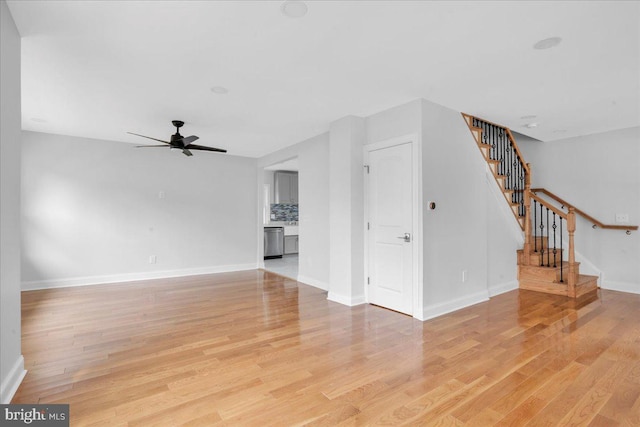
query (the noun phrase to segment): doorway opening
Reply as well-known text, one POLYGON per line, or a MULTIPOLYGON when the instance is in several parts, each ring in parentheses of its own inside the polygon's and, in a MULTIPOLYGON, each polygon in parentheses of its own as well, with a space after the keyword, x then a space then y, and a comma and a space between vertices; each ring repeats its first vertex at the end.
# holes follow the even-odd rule
POLYGON ((299 230, 299 215, 300 211, 299 198, 299 176, 298 157, 264 167, 263 209, 264 247, 264 266, 265 270, 296 280, 298 276, 299 264, 298 260, 300 235, 299 230))

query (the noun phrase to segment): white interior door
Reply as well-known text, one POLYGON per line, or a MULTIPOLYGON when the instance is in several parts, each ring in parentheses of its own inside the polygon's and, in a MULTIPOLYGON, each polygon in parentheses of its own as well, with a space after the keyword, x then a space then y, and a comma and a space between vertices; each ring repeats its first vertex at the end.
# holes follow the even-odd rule
POLYGON ((369 152, 368 195, 369 234, 368 239, 368 298, 370 303, 408 314, 413 314, 413 235, 412 224, 413 202, 412 179, 412 147, 411 142, 375 150, 369 152))

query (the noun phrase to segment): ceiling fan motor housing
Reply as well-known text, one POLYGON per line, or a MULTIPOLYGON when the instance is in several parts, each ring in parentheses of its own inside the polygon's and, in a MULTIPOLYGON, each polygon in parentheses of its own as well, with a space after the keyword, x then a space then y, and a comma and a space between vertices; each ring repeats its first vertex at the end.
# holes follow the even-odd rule
POLYGON ((176 128, 176 132, 175 134, 171 136, 171 144, 176 143, 176 145, 184 146, 181 144, 176 140, 180 140, 184 137, 179 133, 180 126, 181 128, 184 124, 184 122, 179 120, 173 120, 172 123, 176 128))

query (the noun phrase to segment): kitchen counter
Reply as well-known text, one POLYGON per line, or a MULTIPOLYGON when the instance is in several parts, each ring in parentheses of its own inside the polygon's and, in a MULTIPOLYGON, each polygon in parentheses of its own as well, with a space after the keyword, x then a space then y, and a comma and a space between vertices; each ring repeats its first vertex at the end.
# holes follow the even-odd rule
POLYGON ((264 228, 271 227, 283 227, 284 229, 284 234, 285 236, 294 235, 298 235, 299 233, 299 227, 296 223, 296 225, 289 225, 287 224, 283 221, 273 221, 268 224, 264 224, 263 226, 264 228))

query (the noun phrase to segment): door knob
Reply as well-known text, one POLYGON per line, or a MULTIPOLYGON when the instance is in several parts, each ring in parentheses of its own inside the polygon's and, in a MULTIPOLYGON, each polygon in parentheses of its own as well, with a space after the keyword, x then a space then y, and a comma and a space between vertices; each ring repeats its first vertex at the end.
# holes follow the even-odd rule
POLYGON ((396 238, 401 239, 402 239, 406 242, 411 242, 411 237, 410 233, 404 233, 404 236, 399 236, 396 238))

